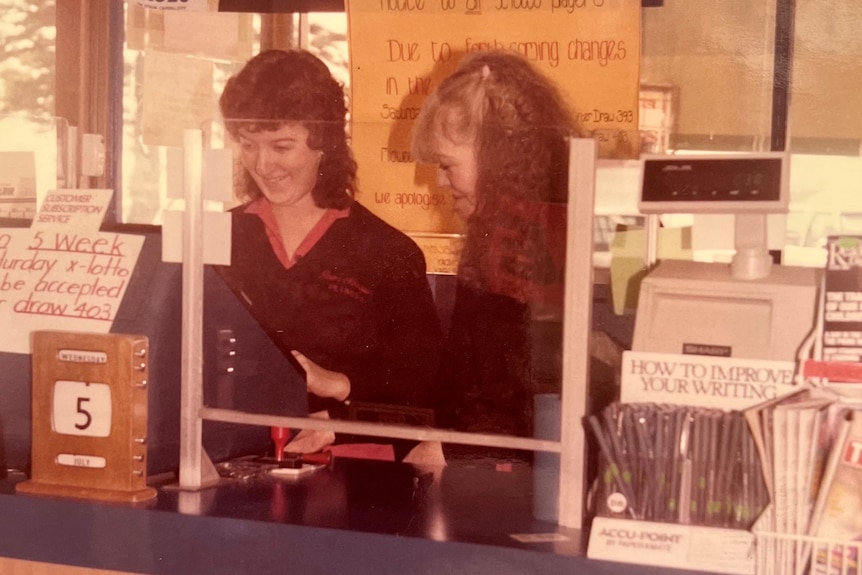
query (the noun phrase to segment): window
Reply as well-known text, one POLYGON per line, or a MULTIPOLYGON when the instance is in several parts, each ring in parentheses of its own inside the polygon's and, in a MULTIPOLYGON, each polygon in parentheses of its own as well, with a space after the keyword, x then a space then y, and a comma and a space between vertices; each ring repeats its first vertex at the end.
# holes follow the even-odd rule
POLYGON ((67 132, 67 122, 55 117, 55 72, 54 59, 56 48, 55 3, 51 1, 35 3, 18 0, 3 0, 0 4, 4 16, 0 24, 0 90, 0 217, 30 217, 35 212, 37 193, 42 194, 66 177, 62 145, 67 132))
MULTIPOLYGON (((107 136, 108 171, 102 179, 84 180, 83 185, 107 185, 120 191, 116 220, 138 223, 159 223, 164 205, 164 153, 143 135, 143 101, 147 95, 146 54, 183 53, 170 45, 171 24, 161 15, 126 2, 116 4, 120 18, 84 1, 57 13, 56 0, 34 3, 21 0, 1 0, 5 18, 0 26, 4 57, 0 61, 0 116, 9 122, 0 133, 0 146, 5 150, 38 149, 37 194, 53 187, 79 184, 66 160, 67 127, 107 136), (112 74, 107 55, 117 37, 122 41, 123 57, 118 67, 121 91, 96 78, 112 74), (81 41, 92 58, 80 67, 74 47, 81 41), (106 113, 100 103, 111 101, 115 110, 106 113), (77 79, 79 67, 92 78, 77 79), (107 127, 116 126, 115 144, 107 127), (97 93, 113 90, 115 95, 97 93)), ((641 79, 646 90, 664 90, 672 99, 670 130, 660 133, 670 149, 724 151, 769 149, 773 115, 776 27, 779 13, 793 3, 781 0, 698 3, 669 0, 643 10, 643 53, 641 79)), ((862 20, 862 6, 837 0, 795 2, 789 140, 794 157, 791 175, 792 212, 788 219, 787 243, 799 246, 817 246, 829 231, 853 230, 857 203, 862 133, 862 110, 857 104, 862 73, 855 73, 862 47, 853 31, 862 20)), ((247 46, 233 58, 186 54, 190 58, 210 60, 213 70, 212 98, 227 75, 263 45, 303 45, 328 62, 339 78, 348 83, 346 17, 342 11, 303 14, 212 13, 211 18, 233 19, 247 46)), ((642 129, 657 136, 654 114, 642 114, 642 129)))
POLYGON ((4 18, 0 22, 0 40, 3 56, 0 60, 0 115, 21 114, 42 118, 54 117, 55 108, 54 101, 55 75, 54 57, 56 49, 55 0, 34 3, 24 0, 1 0, 0 5, 4 18))
POLYGON ((329 13, 263 15, 239 13, 205 13, 159 12, 127 4, 125 11, 125 33, 122 107, 123 111, 122 166, 122 209, 120 220, 126 223, 161 224, 163 212, 168 207, 166 169, 167 161, 165 145, 181 146, 178 138, 181 128, 196 125, 205 130, 207 125, 218 121, 217 99, 227 78, 241 67, 247 59, 267 45, 281 46, 302 45, 328 63, 338 79, 348 85, 346 16, 343 12, 329 13), (195 37, 187 31, 191 29, 210 30, 195 37), (203 85, 191 85, 186 81, 195 76, 203 85), (190 95, 195 103, 196 113, 189 113, 190 95))

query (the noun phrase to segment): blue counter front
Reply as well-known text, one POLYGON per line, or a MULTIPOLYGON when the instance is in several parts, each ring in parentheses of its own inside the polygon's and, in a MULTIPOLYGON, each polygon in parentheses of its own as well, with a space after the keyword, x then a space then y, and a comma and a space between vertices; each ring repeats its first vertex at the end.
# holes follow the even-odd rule
POLYGON ((582 555, 581 532, 532 519, 529 467, 500 471, 467 465, 451 466, 431 472, 419 470, 410 465, 373 461, 336 459, 332 466, 301 478, 268 478, 228 483, 198 492, 181 492, 168 488, 160 489, 156 500, 138 507, 16 495, 10 481, 5 481, 0 499, 0 557, 138 573, 181 575, 296 574, 341 573, 354 575, 391 573, 540 574, 605 573, 660 574, 669 570, 589 560, 582 555), (511 535, 543 536, 556 542, 523 542, 511 535))

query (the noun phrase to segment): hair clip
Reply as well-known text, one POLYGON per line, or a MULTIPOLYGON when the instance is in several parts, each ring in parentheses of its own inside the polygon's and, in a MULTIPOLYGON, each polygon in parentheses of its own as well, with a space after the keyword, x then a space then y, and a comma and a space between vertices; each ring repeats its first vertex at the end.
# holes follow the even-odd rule
POLYGON ((481 72, 483 81, 489 77, 490 75, 490 69, 489 67, 486 63, 482 68, 481 72))

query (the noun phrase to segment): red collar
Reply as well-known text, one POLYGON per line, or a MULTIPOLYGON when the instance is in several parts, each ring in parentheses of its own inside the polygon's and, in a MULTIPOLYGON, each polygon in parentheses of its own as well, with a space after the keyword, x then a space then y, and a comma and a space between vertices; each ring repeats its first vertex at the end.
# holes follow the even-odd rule
POLYGON ((323 215, 300 244, 291 259, 284 249, 282 240, 271 205, 265 197, 261 197, 251 202, 245 209, 245 213, 258 215, 264 224, 270 244, 274 252, 285 268, 290 268, 297 262, 299 258, 304 257, 325 234, 336 220, 350 216, 350 207, 341 210, 330 208, 325 211, 323 215))

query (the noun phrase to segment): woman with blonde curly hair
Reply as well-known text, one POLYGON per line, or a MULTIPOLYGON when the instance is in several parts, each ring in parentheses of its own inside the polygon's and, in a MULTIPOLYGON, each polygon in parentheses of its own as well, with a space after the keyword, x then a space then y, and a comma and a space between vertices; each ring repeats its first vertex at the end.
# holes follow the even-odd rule
POLYGON ((450 190, 454 210, 465 223, 464 245, 458 271, 458 284, 442 377, 452 426, 469 430, 523 434, 531 432, 531 395, 537 383, 533 355, 537 314, 559 303, 563 273, 568 163, 568 139, 579 131, 558 88, 518 54, 501 51, 470 53, 426 100, 413 132, 413 154, 418 162, 437 164, 437 184, 450 190))

